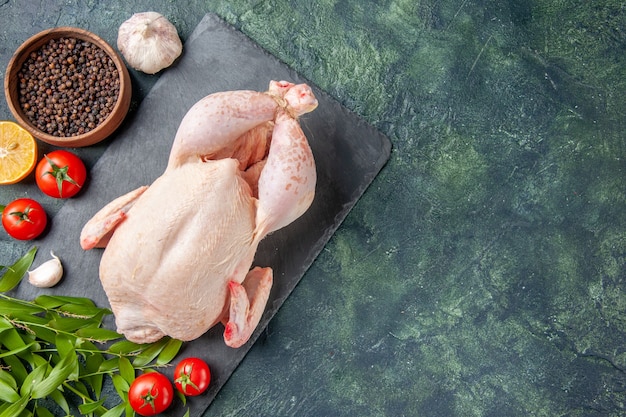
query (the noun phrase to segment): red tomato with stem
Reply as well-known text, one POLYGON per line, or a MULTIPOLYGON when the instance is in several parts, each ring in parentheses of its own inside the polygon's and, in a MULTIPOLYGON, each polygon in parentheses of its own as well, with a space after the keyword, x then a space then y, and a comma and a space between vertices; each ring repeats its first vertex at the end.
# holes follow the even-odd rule
POLYGON ((128 394, 129 402, 134 411, 143 416, 152 416, 161 413, 167 409, 172 402, 174 394, 172 384, 166 376, 158 372, 148 372, 139 376, 131 383, 128 394))
POLYGON ((62 150, 56 150, 45 155, 39 162, 36 167, 35 176, 36 182, 41 191, 50 196, 56 198, 68 198, 74 196, 80 191, 86 180, 87 174, 86 167, 80 158, 76 155, 68 151, 62 150))
POLYGON ((19 240, 30 240, 35 238, 43 232, 47 224, 47 216, 45 211, 41 205, 36 201, 28 198, 21 198, 13 201, 4 207, 2 214, 2 225, 10 236, 19 240))
POLYGON ((187 396, 195 396, 205 392, 209 385, 211 377, 210 369, 206 362, 199 358, 190 357, 181 360, 177 365, 174 372, 174 380, 176 388, 182 393, 187 396))

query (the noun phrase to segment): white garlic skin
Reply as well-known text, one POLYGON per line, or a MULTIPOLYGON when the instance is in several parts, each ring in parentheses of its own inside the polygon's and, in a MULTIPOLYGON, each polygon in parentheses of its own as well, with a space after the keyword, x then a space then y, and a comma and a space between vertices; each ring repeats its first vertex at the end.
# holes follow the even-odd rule
POLYGON ((33 286, 43 288, 48 288, 57 284, 61 279, 63 275, 63 268, 59 258, 53 253, 53 252, 49 252, 53 258, 45 262, 34 270, 28 272, 29 277, 29 281, 33 286))
POLYGON ((129 65, 135 69, 150 74, 154 74, 171 65, 182 52, 183 46, 175 27, 166 17, 156 12, 136 13, 130 18, 121 24, 118 31, 117 46, 129 65))

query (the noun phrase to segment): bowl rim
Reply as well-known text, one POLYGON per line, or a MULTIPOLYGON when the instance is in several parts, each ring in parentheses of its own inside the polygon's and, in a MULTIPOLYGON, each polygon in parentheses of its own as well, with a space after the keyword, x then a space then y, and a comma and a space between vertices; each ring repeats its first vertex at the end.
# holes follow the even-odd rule
POLYGON ((94 33, 84 29, 68 26, 62 26, 44 30, 33 35, 26 40, 16 49, 8 64, 4 79, 5 98, 11 112, 19 124, 37 138, 45 142, 56 146, 77 147, 92 145, 105 139, 121 125, 129 109, 132 93, 132 89, 129 72, 120 55, 103 39, 94 33), (120 88, 116 102, 108 116, 93 129, 88 132, 79 135, 62 137, 49 134, 35 127, 25 115, 18 101, 18 82, 10 82, 16 78, 19 71, 32 52, 38 50, 52 39, 57 39, 63 37, 74 38, 92 43, 104 51, 113 61, 118 72, 120 83, 120 88))

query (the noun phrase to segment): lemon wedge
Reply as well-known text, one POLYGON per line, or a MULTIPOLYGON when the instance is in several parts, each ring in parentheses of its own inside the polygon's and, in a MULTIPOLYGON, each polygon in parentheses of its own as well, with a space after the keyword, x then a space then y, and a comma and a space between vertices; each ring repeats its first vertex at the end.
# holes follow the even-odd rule
POLYGON ((37 145, 33 136, 27 131, 16 123, 9 121, 0 121, 0 185, 14 184, 25 178, 33 169, 37 161, 37 145))

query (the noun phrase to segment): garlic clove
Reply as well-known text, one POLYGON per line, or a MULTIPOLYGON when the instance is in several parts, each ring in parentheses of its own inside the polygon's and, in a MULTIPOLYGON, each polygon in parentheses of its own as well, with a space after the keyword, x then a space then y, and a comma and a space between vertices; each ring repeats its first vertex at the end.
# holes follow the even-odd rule
POLYGON ((136 13, 120 25, 118 32, 117 46, 129 65, 135 69, 150 74, 154 74, 171 65, 182 52, 183 46, 175 27, 166 17, 156 12, 136 13))
POLYGON ((45 262, 32 271, 28 271, 29 277, 29 281, 33 286, 43 288, 48 288, 56 285, 61 280, 63 273, 63 268, 59 258, 51 251, 50 253, 53 258, 45 262))

